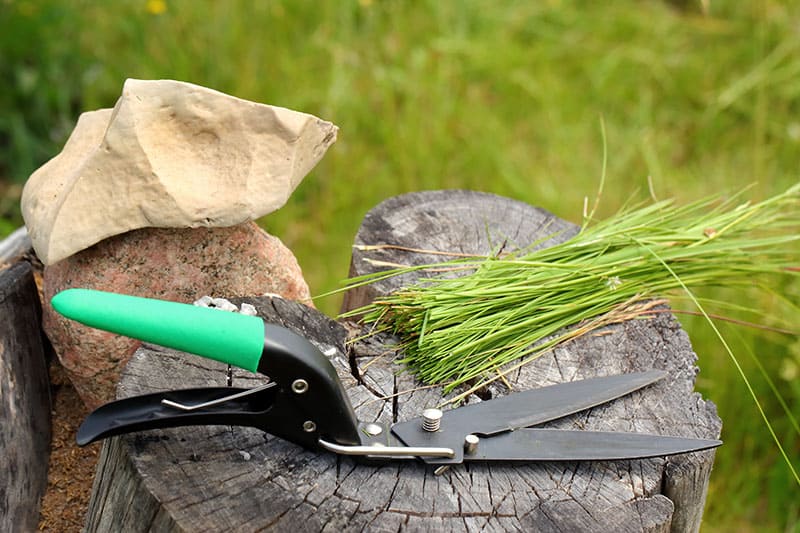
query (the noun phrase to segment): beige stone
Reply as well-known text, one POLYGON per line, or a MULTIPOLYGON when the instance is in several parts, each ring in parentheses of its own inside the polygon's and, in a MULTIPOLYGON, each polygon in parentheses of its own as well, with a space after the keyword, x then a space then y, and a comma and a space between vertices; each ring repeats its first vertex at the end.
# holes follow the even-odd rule
POLYGON ((37 255, 48 266, 109 237, 144 227, 180 228, 225 227, 256 219, 281 207, 306 174, 313 168, 336 139, 337 127, 312 115, 248 101, 195 85, 171 80, 146 81, 127 79, 121 96, 113 110, 109 109, 83 113, 62 152, 35 172, 23 190, 22 212, 37 255))

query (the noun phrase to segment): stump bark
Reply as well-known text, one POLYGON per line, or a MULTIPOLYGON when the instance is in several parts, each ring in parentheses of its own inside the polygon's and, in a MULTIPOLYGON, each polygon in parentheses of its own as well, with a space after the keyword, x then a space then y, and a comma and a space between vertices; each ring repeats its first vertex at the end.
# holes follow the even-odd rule
MULTIPOLYGON (((125 530, 130 531, 270 530, 281 531, 694 531, 698 530, 714 451, 672 457, 632 461, 458 465, 436 476, 432 468, 417 461, 400 461, 377 465, 360 464, 349 458, 307 451, 254 429, 237 427, 195 427, 158 430, 110 439, 103 447, 87 522, 87 531, 125 530)), ((670 372, 663 381, 610 403, 549 423, 548 427, 627 431, 718 438, 721 425, 713 405, 693 391, 697 367, 688 337, 668 311, 648 320, 638 320, 607 328, 597 335, 576 339, 516 371, 508 379, 514 389, 524 389, 596 376, 657 368, 670 372)), ((367 215, 357 236, 350 274, 362 274, 395 263, 429 262, 438 256, 410 249, 485 255, 519 246, 544 245, 570 237, 577 229, 542 210, 496 196, 464 191, 439 191, 406 195, 385 201, 367 215), (370 249, 366 245, 400 245, 370 249)), ((361 420, 391 422, 417 417, 423 409, 441 403, 441 389, 422 388, 395 363, 395 339, 383 334, 348 343, 364 332, 353 323, 338 323, 307 307, 279 298, 248 298, 263 319, 286 326, 306 336, 331 358, 361 420)), ((118 390, 121 397, 176 388, 224 384, 225 365, 149 345, 139 350, 128 365, 118 390)), ((346 298, 344 309, 353 309, 411 279, 371 286, 346 298)), ((264 378, 238 370, 234 385, 255 384, 264 378)), ((509 393, 503 385, 494 385, 480 394, 485 398, 509 393)))
POLYGON ((0 265, 0 481, 0 531, 34 531, 38 525, 40 500, 46 489, 51 427, 49 384, 43 338, 41 331, 41 311, 38 293, 31 266, 26 261, 19 261, 4 269, 0 265))

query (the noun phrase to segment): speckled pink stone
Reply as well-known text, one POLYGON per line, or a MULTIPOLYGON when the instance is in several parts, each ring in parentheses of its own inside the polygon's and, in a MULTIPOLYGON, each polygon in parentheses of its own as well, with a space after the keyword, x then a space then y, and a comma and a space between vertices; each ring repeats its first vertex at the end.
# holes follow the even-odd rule
POLYGON ((66 288, 81 287, 190 303, 205 295, 227 298, 273 293, 311 305, 309 290, 295 257, 279 239, 266 233, 253 222, 225 228, 171 229, 149 228, 132 231, 103 241, 62 261, 45 268, 43 278, 45 302, 43 309, 43 327, 67 373, 87 406, 93 408, 114 398, 120 372, 140 343, 134 340, 87 327, 66 319, 54 311, 48 303, 53 295, 66 288))

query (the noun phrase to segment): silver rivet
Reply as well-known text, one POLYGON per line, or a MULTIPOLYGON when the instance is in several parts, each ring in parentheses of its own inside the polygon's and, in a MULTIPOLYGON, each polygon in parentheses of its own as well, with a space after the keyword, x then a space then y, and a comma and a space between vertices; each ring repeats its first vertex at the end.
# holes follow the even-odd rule
POLYGON ((479 436, 472 434, 465 436, 464 447, 465 454, 472 455, 476 453, 478 447, 479 441, 479 436))
POLYGON ((376 436, 381 434, 383 430, 382 426, 378 424, 374 423, 369 423, 364 426, 364 430, 368 435, 372 436, 376 436))
POLYGON ((316 431, 316 425, 314 421, 309 420, 304 422, 302 427, 304 431, 310 433, 316 431))
POLYGON ((308 391, 309 386, 307 381, 303 379, 296 379, 291 386, 293 392, 297 394, 302 394, 308 391))
POLYGON ((432 432, 438 431, 440 427, 441 419, 443 414, 441 410, 434 408, 423 410, 422 416, 423 418, 422 427, 425 431, 432 432))

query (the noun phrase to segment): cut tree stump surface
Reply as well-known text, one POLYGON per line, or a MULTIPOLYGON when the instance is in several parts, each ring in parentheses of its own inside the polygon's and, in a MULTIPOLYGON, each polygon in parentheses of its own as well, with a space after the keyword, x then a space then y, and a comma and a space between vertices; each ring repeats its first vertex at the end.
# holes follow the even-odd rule
MULTIPOLYGON (((649 460, 513 464, 472 464, 455 466, 436 476, 432 467, 412 460, 376 465, 361 464, 350 458, 309 451, 249 427, 206 426, 152 431, 112 438, 103 447, 88 516, 87 531, 168 531, 400 531, 696 531, 699 527, 714 451, 649 460)), ((713 405, 693 391, 697 367, 688 337, 671 314, 663 312, 650 319, 627 322, 565 344, 507 377, 515 389, 525 389, 602 375, 657 369, 669 371, 666 379, 610 403, 549 423, 545 427, 627 431, 717 439, 721 425, 713 405)), ((566 231, 554 239, 565 239, 576 229, 543 211, 498 197, 462 191, 404 194, 377 206, 365 219, 356 244, 400 244, 414 248, 452 251, 453 239, 441 237, 456 232, 471 242, 485 237, 483 250, 463 245, 465 253, 493 253, 500 247, 523 246, 553 234, 554 228, 566 231), (497 204, 484 212, 487 202, 497 204), (398 240, 405 235, 416 242, 398 240)), ((234 300, 251 302, 265 320, 297 330, 330 355, 360 419, 388 423, 418 417, 423 409, 441 403, 441 389, 424 388, 394 363, 394 339, 381 334, 346 345, 363 331, 353 324, 340 324, 305 306, 276 298, 263 297, 234 300)), ((119 397, 177 388, 224 384, 225 365, 150 345, 135 353, 120 382, 119 397)), ((352 274, 378 267, 366 257, 394 263, 409 261, 408 252, 384 250, 354 252, 352 274)), ((234 386, 256 385, 264 378, 237 370, 234 386)), ((483 395, 497 396, 508 393, 502 385, 493 385, 483 395)), ((351 308, 364 304, 363 295, 344 303, 351 308)))

